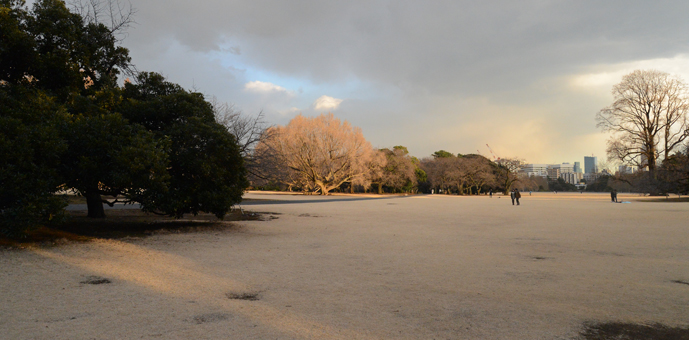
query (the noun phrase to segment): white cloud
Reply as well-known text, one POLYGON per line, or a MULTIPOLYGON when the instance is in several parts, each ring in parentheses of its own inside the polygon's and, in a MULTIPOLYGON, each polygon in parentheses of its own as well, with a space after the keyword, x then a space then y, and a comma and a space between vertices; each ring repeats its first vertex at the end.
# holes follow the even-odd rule
POLYGON ((594 91, 602 91, 609 92, 614 85, 620 82, 625 75, 637 70, 643 70, 654 69, 678 76, 685 80, 689 80, 689 55, 680 54, 672 58, 660 58, 621 63, 596 65, 591 67, 593 72, 585 74, 576 75, 570 78, 570 83, 574 88, 587 89, 594 91))
POLYGON ((316 100, 313 105, 314 105, 315 110, 333 110, 337 109, 343 100, 341 99, 334 98, 326 95, 323 95, 316 100))
POLYGON ((255 81, 245 83, 244 88, 245 90, 250 92, 267 94, 270 93, 282 93, 291 94, 291 92, 284 88, 280 86, 273 84, 269 82, 255 81))
POLYGON ((291 108, 284 110, 280 110, 276 111, 281 115, 284 116, 290 116, 296 113, 301 111, 299 108, 295 107, 291 107, 291 108))

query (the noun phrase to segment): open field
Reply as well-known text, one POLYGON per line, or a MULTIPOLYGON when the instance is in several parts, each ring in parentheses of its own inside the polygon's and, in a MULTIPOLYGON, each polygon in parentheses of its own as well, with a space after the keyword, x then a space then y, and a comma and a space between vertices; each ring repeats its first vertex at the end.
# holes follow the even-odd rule
POLYGON ((656 202, 633 195, 619 194, 629 204, 613 204, 606 194, 525 193, 519 206, 512 206, 508 198, 466 197, 436 195, 402 196, 308 196, 281 194, 249 193, 243 208, 278 218, 267 221, 230 221, 225 228, 213 228, 187 233, 154 233, 146 237, 131 237, 0 252, 0 338, 14 339, 576 339, 586 322, 660 323, 673 327, 689 327, 689 203, 656 202))

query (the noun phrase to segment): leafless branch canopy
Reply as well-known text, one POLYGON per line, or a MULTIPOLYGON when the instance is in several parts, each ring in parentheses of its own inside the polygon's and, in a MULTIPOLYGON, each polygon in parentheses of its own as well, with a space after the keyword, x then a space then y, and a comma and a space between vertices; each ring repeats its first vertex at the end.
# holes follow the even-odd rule
POLYGON ((69 4, 73 11, 81 15, 88 23, 103 24, 109 28, 112 34, 116 37, 118 41, 122 41, 127 35, 127 31, 135 22, 133 18, 137 11, 128 0, 125 4, 119 0, 70 0, 69 4))
POLYGON ((270 169, 269 173, 271 177, 291 187, 297 187, 308 192, 318 191, 323 195, 336 188, 340 187, 343 183, 360 181, 372 167, 372 161, 376 154, 368 141, 366 141, 360 129, 352 126, 347 122, 342 122, 330 114, 312 118, 307 118, 300 115, 296 117, 286 126, 280 126, 269 128, 267 133, 263 135, 254 152, 259 157, 258 161, 262 163, 261 168, 270 169))
POLYGON ((209 101, 213 108, 217 122, 224 126, 235 138, 239 146, 240 153, 244 159, 247 170, 251 176, 263 179, 266 179, 267 175, 259 166, 260 158, 266 156, 260 153, 254 152, 257 145, 260 141, 269 139, 271 130, 265 121, 263 112, 259 112, 256 116, 247 116, 235 108, 233 104, 219 102, 216 97, 212 97, 209 101))
POLYGON ((687 112, 689 112, 689 100, 687 94, 687 85, 680 79, 663 72, 652 70, 637 70, 625 76, 621 82, 614 86, 612 91, 614 101, 612 105, 601 110, 596 116, 597 126, 612 134, 607 150, 609 158, 618 160, 624 164, 632 164, 642 168, 647 166, 650 172, 654 171, 659 160, 668 158, 672 152, 677 150, 689 136, 689 127, 687 123, 687 112))

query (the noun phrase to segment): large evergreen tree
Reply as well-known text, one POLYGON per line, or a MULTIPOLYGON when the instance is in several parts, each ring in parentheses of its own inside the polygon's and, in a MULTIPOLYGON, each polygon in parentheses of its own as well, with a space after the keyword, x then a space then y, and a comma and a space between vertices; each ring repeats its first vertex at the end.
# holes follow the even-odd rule
POLYGON ((201 94, 186 91, 177 85, 167 82, 160 74, 144 72, 138 75, 136 84, 128 83, 124 87, 122 113, 130 122, 138 124, 155 133, 159 140, 169 141, 169 184, 166 192, 160 193, 154 203, 148 206, 143 206, 145 210, 153 211, 157 210, 178 217, 186 213, 196 214, 201 211, 210 212, 221 218, 235 204, 240 202, 243 191, 248 185, 242 157, 237 142, 224 126, 216 122, 212 107, 201 94))
POLYGON ((189 92, 155 74, 141 73, 136 84, 126 84, 122 89, 117 83, 117 75, 131 67, 127 49, 118 46, 112 30, 101 24, 88 21, 67 9, 61 0, 38 0, 30 11, 23 0, 0 0, 0 94, 2 98, 0 118, 0 152, 5 162, 1 169, 0 220, 18 220, 20 215, 35 217, 12 230, 20 230, 52 220, 61 207, 52 195, 59 188, 74 189, 87 198, 90 217, 104 217, 103 203, 111 203, 100 196, 107 195, 124 202, 141 203, 144 210, 154 211, 179 217, 186 213, 211 212, 221 218, 239 200, 247 184, 241 158, 236 141, 224 127, 216 123, 211 106, 200 94, 189 92))

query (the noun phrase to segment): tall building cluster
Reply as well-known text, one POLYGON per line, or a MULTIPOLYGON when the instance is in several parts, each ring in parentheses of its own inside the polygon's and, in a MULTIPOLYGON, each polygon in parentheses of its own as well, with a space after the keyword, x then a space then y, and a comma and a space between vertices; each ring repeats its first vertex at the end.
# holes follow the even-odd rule
MULTIPOLYGON (((572 184, 576 184, 580 183, 582 179, 589 183, 594 181, 603 174, 608 171, 598 169, 598 157, 594 156, 584 156, 584 169, 581 168, 581 162, 554 164, 524 164, 519 172, 525 176, 533 176, 548 177, 553 179, 557 178, 561 178, 566 182, 572 184)), ((632 174, 638 171, 637 167, 633 166, 621 165, 618 169, 618 173, 623 174, 632 174)))
POLYGON ((554 178, 563 178, 567 183, 576 184, 583 178, 580 169, 579 163, 575 162, 574 164, 569 163, 553 164, 525 164, 521 169, 521 173, 527 176, 536 176, 554 178))
MULTIPOLYGON (((519 172, 526 176, 533 176, 548 177, 552 179, 562 178, 566 182, 572 184, 577 184, 584 180, 589 183, 598 179, 605 170, 601 171, 598 166, 598 161, 596 156, 584 156, 584 168, 582 169, 580 162, 555 164, 524 164, 519 172)), ((628 166, 620 166, 618 170, 620 174, 630 174, 637 171, 636 167, 628 166)))

